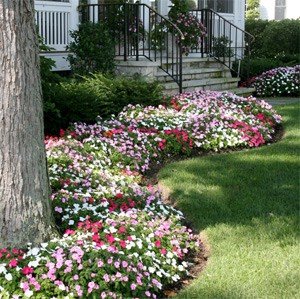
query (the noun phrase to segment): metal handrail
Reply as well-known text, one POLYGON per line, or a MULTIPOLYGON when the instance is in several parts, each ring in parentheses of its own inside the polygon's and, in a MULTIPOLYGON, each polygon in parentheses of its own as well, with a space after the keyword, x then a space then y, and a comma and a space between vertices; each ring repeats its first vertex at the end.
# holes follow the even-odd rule
POLYGON ((125 3, 121 4, 86 4, 79 6, 82 22, 88 21, 93 23, 114 21, 111 30, 116 42, 115 55, 123 58, 123 60, 134 59, 138 61, 140 57, 144 57, 148 60, 159 63, 159 68, 172 78, 178 85, 180 94, 182 91, 182 59, 183 55, 182 48, 182 42, 184 35, 178 27, 168 19, 160 14, 152 8, 146 4, 136 3, 125 3), (164 28, 168 31, 161 35, 163 40, 158 41, 159 45, 152 40, 153 32, 157 32, 161 23, 167 24, 164 28))
POLYGON ((212 57, 226 66, 239 76, 240 70, 240 62, 243 58, 247 50, 250 54, 250 45, 255 39, 253 35, 242 29, 223 17, 223 16, 211 9, 197 9, 189 11, 194 15, 202 22, 207 29, 207 34, 204 38, 199 48, 192 49, 194 53, 201 53, 202 57, 204 57, 204 55, 212 57), (242 44, 238 44, 240 40, 242 44))

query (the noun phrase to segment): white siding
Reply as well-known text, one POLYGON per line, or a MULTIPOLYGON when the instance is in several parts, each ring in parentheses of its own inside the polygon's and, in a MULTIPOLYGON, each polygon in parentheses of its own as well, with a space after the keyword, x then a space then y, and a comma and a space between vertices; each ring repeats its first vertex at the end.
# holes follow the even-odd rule
MULTIPOLYGON (((260 0, 260 18, 266 20, 274 20, 275 18, 275 0, 260 0)), ((286 0, 285 18, 291 19, 295 19, 300 18, 300 0, 286 0)))

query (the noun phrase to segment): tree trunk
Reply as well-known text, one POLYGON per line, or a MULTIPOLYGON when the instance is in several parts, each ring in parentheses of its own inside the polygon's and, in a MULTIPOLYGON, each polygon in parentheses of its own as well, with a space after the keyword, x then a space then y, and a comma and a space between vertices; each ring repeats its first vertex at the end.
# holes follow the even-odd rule
POLYGON ((27 241, 36 244, 49 238, 53 227, 53 220, 49 195, 49 188, 44 141, 43 116, 39 62, 34 14, 34 0, 0 0, 0 247, 14 247, 25 248, 27 241))

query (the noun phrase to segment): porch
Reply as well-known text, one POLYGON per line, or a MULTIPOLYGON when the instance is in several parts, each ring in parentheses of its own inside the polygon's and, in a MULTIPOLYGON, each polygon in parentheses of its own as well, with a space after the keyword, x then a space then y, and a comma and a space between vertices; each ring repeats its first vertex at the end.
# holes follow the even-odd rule
MULTIPOLYGON (((46 44, 52 48, 51 52, 41 54, 56 60, 56 70, 68 70, 69 66, 65 58, 68 54, 66 47, 70 41, 69 30, 75 30, 80 22, 106 22, 114 14, 114 21, 121 26, 112 34, 116 39, 115 53, 117 60, 118 68, 121 73, 129 73, 135 70, 144 75, 149 75, 149 69, 152 75, 163 71, 169 79, 177 84, 182 91, 183 81, 187 78, 186 73, 191 73, 193 69, 183 70, 189 63, 184 63, 185 57, 183 51, 184 36, 180 29, 166 18, 169 8, 170 1, 157 1, 145 0, 135 4, 97 4, 98 0, 90 0, 88 5, 79 5, 79 0, 67 0, 63 1, 36 1, 36 18, 39 31, 46 44), (152 35, 162 29, 161 24, 165 24, 163 28, 166 32, 160 41, 153 42, 152 35), (133 61, 140 61, 137 68, 133 61), (155 3, 157 11, 153 8, 155 3)), ((243 57, 247 41, 250 38, 245 31, 234 24, 231 20, 243 24, 243 19, 238 17, 237 11, 244 11, 237 5, 233 5, 233 1, 228 1, 227 12, 220 14, 210 9, 196 9, 190 12, 195 18, 203 23, 206 29, 206 35, 198 46, 191 49, 188 58, 197 58, 208 61, 212 60, 219 63, 219 68, 233 69, 233 62, 237 67, 233 70, 238 74, 238 63, 243 57), (216 41, 223 38, 228 41, 227 49, 221 53, 216 53, 216 41)), ((198 7, 205 7, 206 1, 198 1, 198 7)))

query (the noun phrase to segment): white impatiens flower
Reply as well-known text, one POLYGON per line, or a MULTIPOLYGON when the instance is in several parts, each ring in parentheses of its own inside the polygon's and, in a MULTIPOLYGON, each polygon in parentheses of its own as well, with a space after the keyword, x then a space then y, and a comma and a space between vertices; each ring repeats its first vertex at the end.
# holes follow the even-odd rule
POLYGON ((149 267, 148 269, 151 274, 153 274, 154 273, 156 269, 153 267, 149 267))
POLYGON ((184 267, 181 265, 179 265, 178 268, 179 271, 184 271, 184 267))
POLYGON ((5 264, 0 264, 0 274, 3 274, 1 273, 6 274, 7 272, 7 268, 6 270, 5 264))
POLYGON ((36 268, 39 264, 39 261, 37 260, 33 261, 30 261, 28 264, 29 268, 30 267, 36 268))
POLYGON ((32 291, 28 289, 29 290, 26 290, 24 294, 26 295, 24 296, 29 298, 33 295, 33 291, 32 291))
MULTIPOLYGON (((31 248, 27 253, 26 256, 37 256, 39 254, 40 250, 38 247, 33 247, 35 248, 31 248)), ((29 242, 28 244, 30 244, 29 242)))
POLYGON ((11 281, 13 277, 12 277, 11 273, 7 273, 6 275, 5 273, 5 278, 7 281, 11 281))

